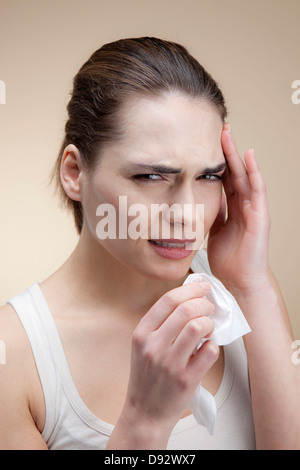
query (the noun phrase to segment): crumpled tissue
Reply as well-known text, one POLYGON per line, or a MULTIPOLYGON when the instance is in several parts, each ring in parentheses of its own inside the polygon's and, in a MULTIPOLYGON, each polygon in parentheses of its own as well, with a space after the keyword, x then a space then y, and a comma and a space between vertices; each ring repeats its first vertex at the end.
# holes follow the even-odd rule
MULTIPOLYGON (((209 339, 215 340, 216 345, 221 346, 229 344, 251 331, 251 330, 241 310, 233 296, 218 279, 211 275, 204 273, 193 273, 187 277, 183 285, 193 282, 209 282, 211 288, 209 293, 205 297, 215 305, 215 311, 211 318, 214 320, 215 326, 214 330, 209 339)), ((205 426, 210 434, 213 435, 215 426, 217 411, 214 397, 200 383, 197 388, 190 404, 190 408, 195 418, 199 424, 205 426)), ((205 340, 198 345, 199 349, 205 340)))

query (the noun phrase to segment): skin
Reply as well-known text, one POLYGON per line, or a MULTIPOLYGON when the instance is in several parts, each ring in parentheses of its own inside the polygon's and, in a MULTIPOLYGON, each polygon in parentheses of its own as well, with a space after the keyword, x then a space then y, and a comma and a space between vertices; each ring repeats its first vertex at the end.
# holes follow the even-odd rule
MULTIPOLYGON (((189 266, 195 252, 183 260, 171 260, 158 256, 147 239, 99 240, 96 235, 96 207, 104 201, 117 206, 119 194, 127 195, 129 205, 138 201, 146 205, 159 202, 205 204, 204 234, 210 230, 208 254, 212 270, 236 297, 253 331, 244 339, 248 355, 257 448, 299 448, 299 408, 296 391, 299 386, 299 373, 291 361, 291 333, 286 311, 277 284, 268 267, 269 218, 265 187, 252 150, 245 152, 245 164, 240 158, 229 127, 223 124, 217 111, 211 104, 176 93, 153 99, 134 99, 123 107, 121 124, 123 132, 122 140, 105 146, 92 175, 85 171, 78 150, 72 145, 67 147, 62 158, 61 181, 69 198, 81 201, 84 209, 84 224, 78 245, 64 265, 40 285, 57 325, 77 388, 88 407, 98 416, 116 426, 108 442, 107 449, 165 449, 171 430, 178 420, 188 412, 187 406, 200 380, 212 394, 217 391, 224 370, 223 352, 210 340, 196 354, 191 356, 200 339, 211 335, 213 306, 204 298, 208 288, 204 283, 182 284, 189 272, 189 266), (130 168, 137 162, 165 165, 182 169, 181 173, 160 175, 153 181, 136 179, 130 168), (222 197, 222 181, 208 181, 202 169, 224 163, 226 158, 227 166, 223 182, 226 200, 222 197), (277 378, 285 385, 285 401, 277 378), (225 221, 225 201, 228 206, 228 217, 225 221)), ((0 327, 12 358, 1 370, 0 448, 48 448, 41 436, 45 413, 42 393, 28 342, 11 308, 5 305, 0 316, 0 327)))

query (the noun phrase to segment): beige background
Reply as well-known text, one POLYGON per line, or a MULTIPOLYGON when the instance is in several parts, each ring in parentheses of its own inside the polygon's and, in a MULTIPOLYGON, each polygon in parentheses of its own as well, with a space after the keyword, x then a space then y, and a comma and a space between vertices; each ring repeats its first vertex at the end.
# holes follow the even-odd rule
POLYGON ((299 206, 300 198, 300 106, 292 103, 292 81, 300 79, 299 42, 300 0, 159 0, 0 0, 0 79, 6 82, 6 104, 0 104, 0 215, 1 219, 0 252, 0 305, 35 281, 43 279, 56 269, 72 251, 77 239, 72 219, 59 208, 52 189, 48 187, 48 176, 56 157, 63 133, 66 106, 73 76, 90 54, 104 43, 128 36, 153 35, 183 43, 213 75, 224 91, 230 111, 230 120, 241 151, 254 147, 267 184, 272 220, 270 262, 280 284, 291 316, 296 338, 300 338, 299 298, 300 258, 299 242, 300 238, 299 206))

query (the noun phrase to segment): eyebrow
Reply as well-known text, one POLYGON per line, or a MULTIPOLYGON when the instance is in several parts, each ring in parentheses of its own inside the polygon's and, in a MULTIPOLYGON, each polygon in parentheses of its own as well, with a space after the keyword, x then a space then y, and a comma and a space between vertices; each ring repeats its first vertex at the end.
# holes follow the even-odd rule
POLYGON ((227 162, 224 162, 214 167, 210 167, 206 168, 202 171, 202 173, 209 174, 214 173, 218 173, 226 169, 227 165, 227 162))
MULTIPOLYGON (((174 168, 164 165, 141 164, 139 163, 134 163, 130 164, 130 170, 133 171, 145 171, 153 173, 175 174, 179 174, 183 172, 184 171, 180 168, 174 168)), ((204 168, 201 172, 201 173, 206 174, 211 174, 218 173, 222 171, 227 167, 227 164, 228 163, 224 162, 214 167, 210 167, 204 168)))

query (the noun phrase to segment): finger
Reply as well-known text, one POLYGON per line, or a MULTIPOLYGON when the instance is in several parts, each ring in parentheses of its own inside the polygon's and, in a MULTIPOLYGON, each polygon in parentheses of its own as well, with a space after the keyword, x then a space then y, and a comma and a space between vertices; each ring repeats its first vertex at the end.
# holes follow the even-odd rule
POLYGON ((248 174, 251 188, 251 208, 255 211, 263 213, 269 210, 268 209, 266 191, 266 187, 261 173, 258 166, 253 149, 251 149, 246 152, 245 157, 245 162, 247 169, 248 174))
POLYGON ((189 373, 196 379, 196 383, 199 383, 203 378, 207 372, 217 360, 219 356, 219 348, 215 342, 211 340, 207 340, 195 354, 191 356, 188 366, 189 373))
POLYGON ((223 185, 226 196, 227 204, 227 217, 229 221, 231 219, 238 222, 241 217, 241 203, 243 199, 239 192, 234 189, 232 180, 233 178, 231 172, 226 170, 225 175, 223 179, 223 185))
POLYGON ((232 184, 235 190, 245 197, 250 199, 250 185, 248 177, 246 168, 240 156, 235 142, 232 134, 230 124, 225 124, 221 136, 221 141, 226 160, 228 164, 229 170, 232 175, 232 184))
POLYGON ((236 192, 232 183, 232 174, 230 171, 229 167, 227 167, 223 175, 223 180, 222 178, 223 185, 227 199, 229 199, 233 196, 234 196, 236 192))
POLYGON ((192 320, 187 323, 175 341, 172 350, 172 357, 176 364, 178 364, 178 367, 185 367, 194 353, 198 346, 204 338, 208 338, 212 333, 214 329, 214 323, 212 319, 208 317, 204 316, 192 320))
POLYGON ((191 299, 204 297, 210 290, 210 284, 206 282, 194 282, 178 287, 167 292, 156 302, 141 320, 138 327, 142 331, 149 332, 157 330, 171 313, 182 303, 191 299))
POLYGON ((204 298, 195 298, 182 303, 167 317, 167 318, 157 331, 159 332, 160 337, 160 341, 164 344, 172 344, 180 334, 184 328, 191 320, 196 319, 202 316, 212 316, 215 310, 215 306, 211 302, 204 298))

